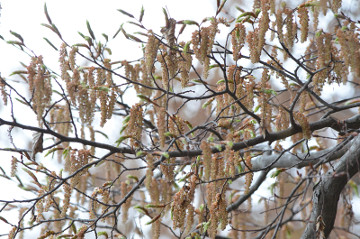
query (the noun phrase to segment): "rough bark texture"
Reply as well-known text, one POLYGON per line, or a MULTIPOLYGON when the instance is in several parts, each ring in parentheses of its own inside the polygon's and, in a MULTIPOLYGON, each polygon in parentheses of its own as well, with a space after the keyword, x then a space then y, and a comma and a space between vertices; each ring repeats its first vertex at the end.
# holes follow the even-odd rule
POLYGON ((313 207, 310 219, 304 232, 302 239, 320 238, 324 237, 327 238, 333 229, 337 211, 337 207, 340 194, 347 183, 360 169, 360 136, 356 136, 351 147, 347 153, 343 155, 334 169, 325 174, 317 185, 315 186, 313 196, 313 207), (323 224, 323 232, 321 229, 323 224))

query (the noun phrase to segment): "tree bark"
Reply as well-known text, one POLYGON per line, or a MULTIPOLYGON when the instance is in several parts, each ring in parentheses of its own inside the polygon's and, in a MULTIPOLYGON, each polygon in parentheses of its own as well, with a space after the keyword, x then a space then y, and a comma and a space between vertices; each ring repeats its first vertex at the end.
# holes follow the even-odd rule
POLYGON ((360 169, 360 134, 354 138, 354 139, 350 148, 340 159, 334 168, 328 172, 321 178, 319 183, 314 187, 313 198, 313 207, 311 215, 305 230, 302 236, 302 239, 322 238, 327 238, 333 229, 336 216, 339 197, 343 189, 347 183, 360 169))

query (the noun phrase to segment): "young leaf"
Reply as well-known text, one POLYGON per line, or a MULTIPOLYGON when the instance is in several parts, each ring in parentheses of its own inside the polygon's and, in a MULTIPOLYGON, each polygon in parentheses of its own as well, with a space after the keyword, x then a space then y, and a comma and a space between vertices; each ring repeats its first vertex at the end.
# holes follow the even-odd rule
POLYGON ((102 232, 98 232, 97 234, 100 238, 100 236, 105 236, 103 237, 108 238, 109 237, 107 232, 105 231, 100 231, 102 232))
POLYGON ((276 171, 272 173, 270 177, 273 178, 277 177, 278 175, 284 171, 286 170, 284 169, 277 169, 276 171))
POLYGON ((95 36, 94 33, 91 28, 89 21, 87 19, 86 23, 88 31, 91 37, 91 38, 95 40, 95 36))
POLYGON ((17 33, 10 30, 10 33, 20 40, 22 44, 23 43, 24 45, 24 41, 21 35, 17 33))
POLYGON ((97 130, 95 130, 95 133, 98 133, 102 135, 107 139, 108 139, 107 133, 106 135, 104 132, 97 130))
POLYGON ((137 152, 136 153, 136 157, 142 157, 146 155, 147 153, 143 151, 139 151, 137 152))
POLYGON ((143 22, 142 21, 144 14, 144 7, 142 6, 139 19, 139 22, 143 22))
POLYGON ((52 47, 57 51, 59 50, 46 38, 44 37, 42 38, 52 47))
POLYGON ((125 141, 123 140, 133 137, 131 135, 127 135, 125 136, 121 136, 118 140, 117 139, 115 143, 117 144, 117 148, 121 143, 121 142, 125 141))
POLYGON ((190 20, 184 20, 180 22, 187 25, 195 25, 200 26, 196 21, 190 20))
POLYGON ((165 18, 167 24, 169 19, 167 12, 165 8, 162 8, 165 18))
POLYGON ((139 181, 138 177, 137 177, 133 175, 127 175, 128 180, 129 179, 132 179, 136 181, 136 182, 140 182, 139 181))
POLYGON ((162 155, 163 156, 168 159, 169 157, 170 159, 169 153, 167 152, 163 152, 162 155))
POLYGON ((133 18, 135 17, 131 14, 121 9, 116 9, 123 14, 128 16, 132 18, 133 18))
POLYGON ((45 155, 44 157, 46 157, 50 154, 55 152, 59 150, 64 150, 64 148, 60 147, 55 147, 57 148, 53 148, 48 151, 45 155))
POLYGON ((212 98, 210 99, 203 104, 202 107, 204 109, 208 107, 215 99, 216 98, 212 98))
POLYGON ((127 33, 127 35, 126 33, 127 37, 137 42, 144 43, 143 41, 136 37, 132 35, 127 33))
POLYGON ((137 97, 138 97, 142 100, 149 103, 153 104, 158 107, 161 107, 159 105, 146 96, 141 94, 138 94, 137 97))
POLYGON ((113 37, 113 39, 117 36, 120 31, 122 31, 123 27, 123 24, 121 24, 119 28, 116 32, 113 37))
POLYGON ((50 25, 51 23, 52 25, 52 22, 47 10, 47 6, 45 2, 44 7, 44 11, 47 19, 50 25))
POLYGON ((104 40, 108 41, 108 35, 107 35, 103 33, 102 32, 102 36, 106 39, 104 40))
POLYGON ((161 213, 159 214, 150 221, 145 224, 148 225, 149 225, 153 223, 159 219, 161 215, 161 213))

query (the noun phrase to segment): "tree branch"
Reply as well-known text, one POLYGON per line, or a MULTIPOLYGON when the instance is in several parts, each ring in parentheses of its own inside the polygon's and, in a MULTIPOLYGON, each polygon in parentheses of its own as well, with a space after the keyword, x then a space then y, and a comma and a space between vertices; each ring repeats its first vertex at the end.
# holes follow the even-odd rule
POLYGON ((302 239, 316 238, 322 232, 326 239, 332 231, 337 211, 337 206, 340 194, 347 183, 360 169, 360 134, 353 141, 353 143, 349 149, 341 158, 335 167, 324 175, 316 186, 313 195, 313 207, 311 215, 304 233, 302 239), (320 224, 324 225, 323 232, 320 225, 320 224))

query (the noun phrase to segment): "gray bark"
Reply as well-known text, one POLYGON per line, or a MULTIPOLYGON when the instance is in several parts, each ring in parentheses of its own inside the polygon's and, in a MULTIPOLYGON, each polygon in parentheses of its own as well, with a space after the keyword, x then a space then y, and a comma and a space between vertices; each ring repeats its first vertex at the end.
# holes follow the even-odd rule
POLYGON ((340 159, 333 169, 328 172, 323 176, 318 184, 314 187, 313 198, 313 207, 311 215, 305 230, 302 236, 302 239, 327 238, 333 229, 337 211, 337 206, 340 194, 347 183, 360 169, 360 134, 354 139, 350 148, 340 159))
POLYGON ((338 159, 346 153, 349 148, 351 144, 348 143, 347 139, 346 142, 330 148, 321 151, 298 154, 295 154, 288 152, 281 154, 276 154, 268 155, 264 154, 258 157, 252 159, 252 171, 258 171, 266 169, 281 168, 291 168, 295 167, 300 168, 311 165, 315 165, 319 163, 323 163, 338 159))

